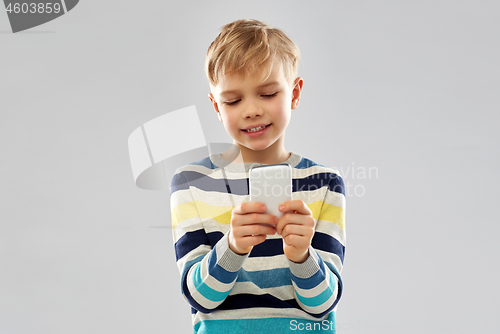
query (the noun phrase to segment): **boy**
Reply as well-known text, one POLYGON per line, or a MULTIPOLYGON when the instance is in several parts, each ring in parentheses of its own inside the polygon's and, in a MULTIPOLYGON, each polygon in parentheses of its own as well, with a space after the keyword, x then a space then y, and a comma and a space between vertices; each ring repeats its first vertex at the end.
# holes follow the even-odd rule
POLYGON ((291 110, 298 107, 304 80, 296 76, 300 51, 284 33, 255 20, 238 20, 221 28, 221 32, 208 49, 205 67, 211 90, 209 98, 220 120, 233 139, 233 147, 221 154, 212 154, 208 157, 177 169, 172 181, 171 198, 174 243, 183 296, 191 306, 194 333, 293 333, 304 330, 308 333, 335 333, 335 311, 342 289, 341 271, 344 257, 345 235, 344 217, 345 199, 343 180, 337 172, 316 163, 284 148, 284 134, 290 119, 291 110), (283 202, 279 210, 285 213, 281 219, 267 213, 262 203, 249 202, 248 175, 250 167, 287 162, 292 168, 292 201, 283 202))

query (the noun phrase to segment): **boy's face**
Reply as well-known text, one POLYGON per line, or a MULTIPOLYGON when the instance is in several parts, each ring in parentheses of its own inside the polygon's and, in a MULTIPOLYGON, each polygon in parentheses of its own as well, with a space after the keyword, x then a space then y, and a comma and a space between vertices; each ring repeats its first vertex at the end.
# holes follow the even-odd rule
POLYGON ((250 74, 244 76, 236 74, 223 76, 217 85, 213 87, 209 97, 220 120, 229 134, 234 140, 234 144, 239 146, 242 154, 246 161, 252 161, 278 159, 284 157, 284 161, 289 156, 284 147, 284 138, 285 130, 289 123, 291 110, 298 107, 303 80, 297 77, 292 84, 286 80, 280 62, 275 62, 270 76, 263 82, 259 80, 259 76, 250 74), (260 125, 266 125, 266 129, 256 132, 248 132, 243 129, 260 125))

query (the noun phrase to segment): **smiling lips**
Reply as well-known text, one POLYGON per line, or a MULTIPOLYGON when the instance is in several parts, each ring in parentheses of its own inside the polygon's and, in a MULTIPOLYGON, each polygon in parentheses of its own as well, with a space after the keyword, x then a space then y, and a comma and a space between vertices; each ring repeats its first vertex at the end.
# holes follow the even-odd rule
POLYGON ((253 131, 241 130, 246 135, 250 137, 256 137, 264 135, 268 130, 272 124, 273 123, 266 125, 265 125, 262 127, 264 128, 260 127, 260 130, 253 131))
POLYGON ((258 124, 251 126, 241 130, 252 133, 250 132, 257 132, 262 130, 266 127, 270 125, 271 124, 258 124))

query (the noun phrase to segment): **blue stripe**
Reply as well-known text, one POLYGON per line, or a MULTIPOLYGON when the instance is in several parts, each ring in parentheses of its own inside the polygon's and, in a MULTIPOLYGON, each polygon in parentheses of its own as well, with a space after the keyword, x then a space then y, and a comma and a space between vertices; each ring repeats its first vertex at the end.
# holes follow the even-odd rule
POLYGON ((182 267, 181 278, 181 282, 184 281, 185 277, 185 276, 191 267, 192 266, 198 262, 199 262, 204 258, 206 254, 204 254, 192 260, 186 262, 183 268, 182 267))
POLYGON ((211 252, 210 256, 208 259, 208 270, 210 274, 211 275, 220 282, 227 284, 233 282, 236 278, 238 274, 238 271, 234 272, 231 272, 226 270, 219 265, 217 263, 217 259, 216 248, 214 248, 211 252))
POLYGON ((201 159, 194 162, 189 163, 189 165, 196 165, 203 166, 209 169, 220 169, 214 165, 211 161, 209 156, 206 157, 201 159))
POLYGON ((211 288, 203 282, 201 275, 201 267, 199 262, 193 270, 193 282, 195 287, 201 295, 202 295, 207 299, 214 302, 220 302, 224 300, 230 292, 228 291, 224 292, 220 292, 211 288))
POLYGON ((293 280, 297 286, 301 289, 307 290, 315 287, 319 284, 324 280, 326 276, 326 271, 325 273, 326 268, 322 259, 318 253, 318 261, 319 269, 315 274, 308 278, 300 278, 292 274, 291 275, 293 280))
POLYGON ((301 161, 293 168, 302 169, 306 169, 315 166, 320 166, 325 167, 322 165, 318 164, 311 160, 307 158, 302 157, 301 161))
POLYGON ((252 282, 262 289, 278 287, 283 286, 287 286, 291 285, 291 273, 289 268, 278 268, 276 269, 265 270, 257 271, 247 271, 241 268, 238 274, 237 282, 252 282))
POLYGON ((331 274, 330 276, 329 285, 322 293, 314 297, 305 297, 301 295, 296 291, 296 294, 298 298, 305 306, 310 307, 314 307, 319 306, 325 303, 332 296, 336 286, 335 275, 331 274))
MULTIPOLYGON (((181 288, 182 292, 188 301, 191 306, 191 313, 196 313, 197 310, 203 313, 208 313, 212 312, 212 309, 208 309, 200 305, 193 297, 189 291, 187 280, 187 274, 189 270, 193 265, 200 266, 201 262, 205 256, 213 256, 215 252, 213 249, 212 253, 202 255, 197 257, 197 258, 187 262, 184 266, 182 270, 181 279, 181 288)), ((221 270, 226 271, 217 265, 214 271, 221 270)), ((234 279, 234 275, 231 281, 231 283, 234 279)), ((210 257, 208 260, 210 264, 210 257)), ((235 276, 238 273, 234 273, 235 276)), ((210 296, 210 293, 206 294, 210 296)), ((196 270, 196 268, 192 270, 196 270)), ((214 297, 215 299, 218 297, 214 297)))

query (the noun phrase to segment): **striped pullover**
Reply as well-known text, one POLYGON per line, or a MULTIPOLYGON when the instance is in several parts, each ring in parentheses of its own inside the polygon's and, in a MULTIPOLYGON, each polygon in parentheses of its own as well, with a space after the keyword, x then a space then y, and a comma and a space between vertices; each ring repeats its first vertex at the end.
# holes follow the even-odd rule
POLYGON ((191 307, 194 333, 296 333, 302 331, 309 333, 335 333, 335 322, 336 306, 342 294, 341 272, 345 249, 345 200, 344 183, 338 172, 309 160, 293 152, 286 161, 292 168, 292 200, 302 199, 311 210, 316 223, 307 261, 299 264, 288 260, 284 254, 281 236, 275 234, 253 248, 249 254, 241 255, 235 253, 229 248, 228 239, 232 210, 241 203, 249 201, 249 171, 251 167, 265 165, 260 163, 231 163, 223 159, 220 154, 215 154, 177 169, 172 179, 170 198, 174 244, 177 264, 180 273, 182 294, 191 307))

